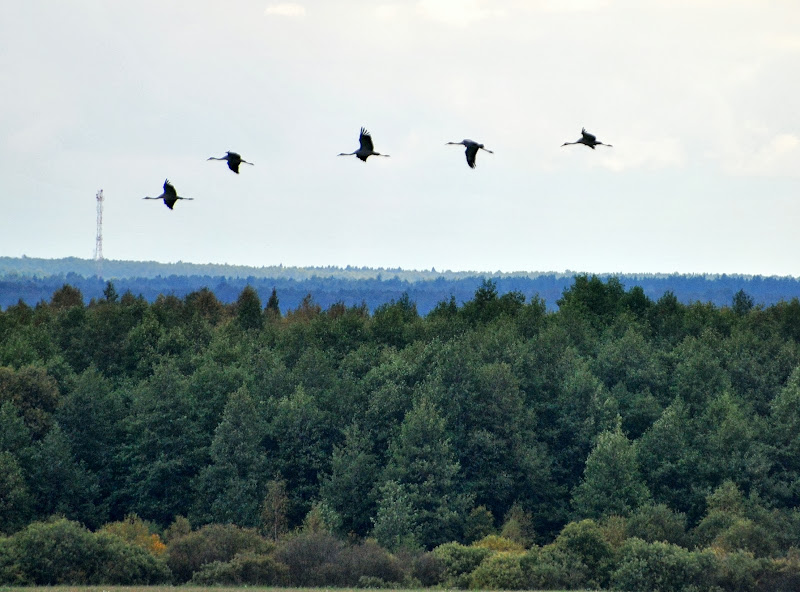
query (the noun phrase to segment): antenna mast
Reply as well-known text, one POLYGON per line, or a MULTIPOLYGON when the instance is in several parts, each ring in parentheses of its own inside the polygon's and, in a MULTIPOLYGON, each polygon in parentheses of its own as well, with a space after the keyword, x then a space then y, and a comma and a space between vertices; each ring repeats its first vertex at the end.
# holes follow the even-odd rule
POLYGON ((97 209, 97 229, 94 260, 95 259, 97 275, 102 278, 102 265, 103 261, 102 240, 102 229, 103 207, 104 198, 102 188, 96 193, 97 209))

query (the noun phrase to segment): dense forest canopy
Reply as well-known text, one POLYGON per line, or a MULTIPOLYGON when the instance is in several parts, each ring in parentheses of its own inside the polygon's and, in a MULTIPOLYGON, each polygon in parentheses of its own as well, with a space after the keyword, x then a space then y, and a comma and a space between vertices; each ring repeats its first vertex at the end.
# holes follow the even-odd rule
MULTIPOLYGON (((497 281, 483 280, 468 300, 443 299, 422 316, 409 294, 371 309, 339 302, 323 307, 309 294, 288 311, 273 290, 265 300, 249 285, 226 305, 209 289, 156 297, 152 302, 109 282, 87 305, 80 289, 67 283, 33 307, 21 302, 0 310, 0 577, 3 565, 3 541, 25 536, 38 522, 56 514, 95 530, 133 515, 164 535, 186 519, 192 528, 229 524, 277 534, 324 523, 328 535, 353 542, 375 539, 383 549, 451 554, 488 535, 515 542, 530 557, 593 535, 618 548, 628 539, 655 544, 658 540, 683 551, 747 552, 751 558, 790 558, 800 548, 800 302, 796 299, 758 306, 745 290, 736 293, 725 307, 702 302, 683 303, 671 291, 653 299, 641 287, 626 288, 618 278, 577 275, 549 311, 541 297, 499 291, 497 281)), ((575 585, 609 585, 624 563, 596 563, 582 554, 586 577, 575 585)), ((633 563, 636 555, 653 551, 627 542, 633 563)), ((488 555, 471 555, 475 569, 488 555)))
MULTIPOLYGON (((246 286, 251 286, 265 302, 274 288, 281 294, 280 303, 282 314, 297 308, 307 294, 312 293, 316 302, 325 309, 336 303, 354 306, 365 304, 370 312, 406 294, 413 300, 420 315, 427 315, 441 301, 454 296, 458 305, 468 301, 484 280, 495 281, 498 293, 519 292, 529 298, 536 296, 543 300, 548 310, 555 310, 562 292, 572 284, 576 272, 464 272, 353 267, 288 267, 281 265, 254 267, 216 264, 170 263, 106 260, 100 262, 78 258, 50 259, 0 257, 0 308, 16 304, 21 300, 31 306, 48 298, 65 283, 80 289, 86 304, 93 298, 101 298, 107 281, 112 280, 120 294, 129 291, 151 303, 161 295, 172 295, 183 298, 192 292, 207 288, 223 303, 231 305, 246 286)), ((666 292, 672 292, 681 303, 709 302, 717 306, 728 306, 736 292, 743 290, 759 305, 770 305, 800 297, 800 280, 793 277, 773 277, 713 274, 693 275, 671 274, 598 274, 601 279, 616 278, 625 285, 640 287, 651 300, 657 300, 666 292)))

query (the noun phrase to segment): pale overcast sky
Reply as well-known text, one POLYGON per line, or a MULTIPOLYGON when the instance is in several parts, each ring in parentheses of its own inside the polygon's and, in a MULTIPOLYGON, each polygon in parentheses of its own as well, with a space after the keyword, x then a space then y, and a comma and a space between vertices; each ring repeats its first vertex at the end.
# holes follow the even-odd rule
POLYGON ((465 0, 211 1, 1 0, 0 21, 0 255, 57 258, 94 256, 96 191, 104 189, 104 254, 107 259, 208 262, 250 265, 357 266, 452 270, 727 273, 800 276, 800 4, 795 0, 465 0), (376 149, 392 158, 336 157, 356 149, 361 125, 372 131, 376 149), (160 195, 165 177, 193 201, 180 201, 173 210, 141 197, 160 195), (468 169, 462 147, 444 144, 466 138, 480 141, 495 154, 479 153, 477 169, 468 169), (205 160, 234 150, 256 164, 234 175, 224 163, 205 160), (560 145, 578 139, 583 126, 614 148, 560 145))

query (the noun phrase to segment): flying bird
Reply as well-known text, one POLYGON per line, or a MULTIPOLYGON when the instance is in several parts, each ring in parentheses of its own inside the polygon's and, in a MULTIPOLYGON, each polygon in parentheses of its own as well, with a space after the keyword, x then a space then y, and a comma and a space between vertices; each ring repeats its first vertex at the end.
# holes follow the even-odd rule
POLYGON ((493 151, 485 148, 484 145, 468 139, 465 139, 460 142, 449 142, 445 145, 462 145, 466 147, 465 153, 467 162, 470 168, 476 168, 476 156, 479 149, 486 151, 493 154, 493 151))
POLYGON ((605 144, 597 140, 595 135, 588 133, 583 127, 582 132, 582 137, 575 142, 565 142, 562 146, 577 144, 583 144, 593 149, 594 149, 596 145, 602 145, 610 147, 614 147, 609 144, 605 144))
POLYGON ((156 200, 163 199, 165 205, 171 210, 177 201, 178 200, 193 200, 194 198, 181 197, 177 195, 176 189, 174 187, 167 179, 164 183, 163 188, 163 193, 157 197, 145 197, 142 199, 149 199, 156 200))
POLYGON ((361 160, 365 162, 369 156, 379 156, 388 157, 391 155, 381 154, 375 151, 372 139, 370 134, 366 129, 362 127, 360 132, 359 141, 360 145, 359 149, 351 153, 341 153, 337 156, 354 155, 361 160))
POLYGON ((242 163, 253 165, 254 163, 249 162, 242 159, 240 155, 236 152, 226 151, 226 155, 220 158, 210 157, 206 160, 220 160, 227 161, 227 164, 230 170, 239 175, 239 165, 242 163))

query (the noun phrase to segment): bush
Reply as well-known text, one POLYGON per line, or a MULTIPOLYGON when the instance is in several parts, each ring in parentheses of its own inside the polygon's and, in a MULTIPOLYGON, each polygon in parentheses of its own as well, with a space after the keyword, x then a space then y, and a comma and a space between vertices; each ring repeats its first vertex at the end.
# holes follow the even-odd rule
POLYGON ((628 540, 622 548, 621 557, 611 579, 613 589, 629 592, 683 592, 687 590, 703 591, 712 589, 717 572, 718 559, 709 551, 693 552, 672 544, 659 542, 651 543, 635 538, 628 540))
POLYGON ((526 580, 521 561, 525 554, 521 552, 504 551, 495 553, 486 557, 470 576, 470 583, 472 588, 487 589, 517 590, 526 588, 526 580))
POLYGON ((46 523, 36 522, 5 540, 0 549, 0 574, 5 584, 14 582, 32 585, 90 585, 105 584, 128 585, 156 584, 169 581, 171 575, 165 563, 138 546, 129 544, 117 536, 106 533, 92 533, 77 523, 61 518, 46 523))
POLYGON ((405 574, 399 561, 387 551, 378 545, 376 541, 369 539, 358 545, 345 547, 340 554, 339 561, 345 571, 343 586, 353 586, 358 584, 362 578, 377 578, 388 584, 399 583, 404 580, 405 574))
POLYGON ((555 548, 568 554, 588 568, 588 586, 601 588, 607 585, 613 565, 615 555, 614 550, 606 539, 600 526, 590 518, 579 522, 572 522, 566 525, 553 543, 555 548))
POLYGON ((434 556, 441 561, 443 569, 443 584, 447 587, 467 588, 469 584, 469 576, 492 551, 484 547, 465 546, 458 543, 446 543, 437 547, 433 551, 434 556))
POLYGON ((331 534, 323 532, 308 532, 299 534, 284 541, 278 548, 276 552, 276 558, 288 567, 288 585, 300 587, 333 586, 345 585, 346 574, 344 568, 340 563, 340 558, 345 544, 331 534))
POLYGON ((424 552, 413 558, 411 564, 412 578, 416 580, 424 587, 432 587, 441 583, 444 577, 444 566, 442 561, 432 552, 424 552))
POLYGON ((143 548, 153 555, 158 556, 163 555, 166 550, 166 546, 162 541, 158 534, 152 532, 153 526, 140 518, 135 514, 131 514, 126 516, 124 520, 110 523, 104 525, 101 530, 119 537, 129 543, 143 548))
POLYGON ((198 571, 205 565, 216 561, 224 563, 231 561, 237 554, 247 552, 268 555, 274 550, 274 545, 259 535, 255 530, 242 528, 232 525, 208 525, 198 530, 171 540, 167 548, 167 562, 177 582, 182 583, 191 580, 194 573, 198 571))
POLYGON ((564 589, 579 589, 588 587, 589 577, 589 568, 574 555, 565 552, 551 545, 545 547, 531 549, 520 561, 527 584, 527 588, 539 590, 564 589))
POLYGON ((191 583, 197 585, 218 585, 239 586, 244 585, 275 586, 284 584, 288 575, 288 568, 275 560, 272 556, 252 553, 243 553, 237 555, 229 562, 214 561, 205 565, 193 575, 191 583))
POLYGON ((101 532, 95 535, 99 544, 96 558, 98 571, 97 583, 116 585, 146 585, 166 583, 170 581, 172 575, 164 559, 156 555, 134 543, 129 543, 115 535, 101 532))

